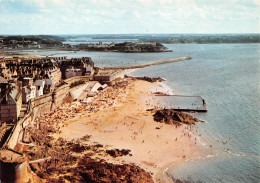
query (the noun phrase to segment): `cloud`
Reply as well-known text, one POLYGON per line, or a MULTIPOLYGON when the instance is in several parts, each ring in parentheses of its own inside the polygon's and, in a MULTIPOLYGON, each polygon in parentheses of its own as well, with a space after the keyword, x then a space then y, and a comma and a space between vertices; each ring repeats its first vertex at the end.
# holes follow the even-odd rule
MULTIPOLYGON (((0 18, 0 23, 6 24, 7 22, 8 24, 8 19, 4 18, 0 18)), ((0 1, 1 3, 1 0, 0 1)))
POLYGON ((260 6, 260 1, 258 0, 254 0, 254 3, 258 6, 260 6))
POLYGON ((260 5, 259 1, 237 0, 142 0, 57 0, 0 0, 0 27, 1 27, 0 34, 13 29, 18 31, 18 26, 20 31, 27 33, 28 29, 24 24, 28 24, 34 29, 29 32, 45 31, 48 33, 61 33, 65 32, 78 33, 111 33, 120 32, 122 33, 132 31, 132 33, 139 32, 146 32, 148 28, 150 32, 155 32, 174 33, 175 31, 182 32, 192 32, 209 33, 209 31, 223 31, 227 27, 228 32, 237 31, 236 26, 239 26, 238 22, 241 24, 247 25, 252 28, 252 32, 259 32, 258 26, 260 17, 259 18, 260 5), (9 27, 1 26, 4 22, 12 22, 9 27))

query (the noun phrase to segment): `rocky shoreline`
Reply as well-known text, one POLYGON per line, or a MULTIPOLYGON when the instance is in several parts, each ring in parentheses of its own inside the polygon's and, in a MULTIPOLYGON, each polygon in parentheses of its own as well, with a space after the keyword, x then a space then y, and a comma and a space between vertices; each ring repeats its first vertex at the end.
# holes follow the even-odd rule
POLYGON ((100 144, 94 144, 90 145, 85 143, 89 140, 90 136, 86 136, 76 141, 67 141, 61 138, 55 141, 47 132, 53 130, 49 124, 48 127, 41 131, 43 137, 47 135, 47 138, 43 138, 39 137, 39 133, 34 133, 31 138, 38 141, 38 146, 27 150, 25 154, 29 162, 30 168, 39 178, 47 181, 48 182, 63 182, 67 181, 72 182, 109 182, 113 181, 118 182, 153 182, 151 175, 139 167, 133 164, 115 164, 106 162, 105 159, 92 158, 97 154, 105 156, 109 155, 113 157, 128 155, 130 150, 123 150, 115 149, 108 150, 100 144))

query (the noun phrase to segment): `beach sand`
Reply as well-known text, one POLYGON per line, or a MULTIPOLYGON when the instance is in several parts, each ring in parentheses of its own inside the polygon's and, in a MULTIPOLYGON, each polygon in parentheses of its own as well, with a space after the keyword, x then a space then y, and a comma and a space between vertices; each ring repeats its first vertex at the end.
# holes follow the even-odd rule
MULTIPOLYGON (((143 96, 152 96, 154 91, 165 91, 165 88, 159 83, 150 83, 146 81, 136 80, 130 80, 129 85, 115 90, 113 89, 109 92, 105 92, 98 97, 91 105, 85 108, 93 107, 91 111, 85 110, 79 113, 75 117, 64 122, 60 128, 60 133, 54 134, 55 139, 62 138, 69 140, 75 140, 81 138, 86 135, 91 135, 90 139, 91 143, 98 143, 103 145, 107 149, 130 149, 132 156, 129 155, 115 158, 108 156, 102 158, 109 162, 118 163, 133 163, 139 166, 145 170, 151 173, 155 182, 168 182, 165 170, 173 164, 184 162, 188 159, 200 156, 203 157, 207 155, 207 152, 201 144, 196 140, 196 125, 192 126, 183 125, 178 127, 171 125, 155 122, 153 119, 154 112, 147 111, 148 108, 152 108, 153 102, 143 100, 143 96)), ((82 105, 80 104, 71 104, 74 105, 82 105)))

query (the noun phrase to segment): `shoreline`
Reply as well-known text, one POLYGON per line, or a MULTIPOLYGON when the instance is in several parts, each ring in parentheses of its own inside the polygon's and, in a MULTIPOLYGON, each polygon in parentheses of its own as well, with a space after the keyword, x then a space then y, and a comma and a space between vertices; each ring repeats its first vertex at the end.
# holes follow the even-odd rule
MULTIPOLYGON (((141 100, 143 95, 154 95, 155 92, 169 93, 171 89, 163 82, 150 82, 128 78, 129 83, 126 87, 115 89, 111 87, 109 92, 104 92, 89 105, 83 105, 75 102, 68 104, 42 116, 35 120, 39 122, 47 120, 47 124, 52 121, 54 129, 58 129, 58 131, 53 133, 48 133, 54 144, 61 139, 70 142, 76 142, 86 136, 91 136, 87 144, 91 146, 102 145, 102 151, 112 149, 130 150, 130 155, 115 157, 111 157, 103 153, 94 155, 93 157, 115 165, 118 164, 133 164, 151 174, 154 182, 162 183, 173 182, 167 171, 175 164, 185 163, 185 160, 208 155, 201 143, 197 143, 195 130, 196 126, 182 125, 178 127, 174 125, 170 125, 162 123, 154 122, 152 111, 147 111, 148 107, 153 105, 151 101, 146 101, 141 100), (79 110, 71 117, 60 121, 55 118, 64 111, 73 109, 79 110), (89 111, 94 105, 94 111, 89 111), (53 118, 47 116, 54 116, 53 118)), ((35 177, 35 172, 31 172, 25 178, 21 173, 25 171, 24 169, 30 167, 30 164, 25 165, 19 167, 17 182, 26 180, 27 177, 35 177)), ((36 175, 35 181, 39 182, 36 175)))
POLYGON ((183 125, 177 128, 175 126, 159 123, 153 121, 151 112, 147 112, 145 103, 141 104, 136 100, 140 100, 140 95, 137 98, 137 94, 153 94, 150 89, 159 83, 149 83, 145 81, 140 81, 136 80, 128 87, 128 91, 124 90, 118 93, 117 98, 114 99, 113 106, 98 110, 93 113, 84 114, 78 118, 69 120, 66 122, 64 127, 60 127, 61 133, 53 135, 55 139, 62 138, 69 140, 75 140, 80 138, 87 134, 91 134, 92 143, 96 142, 106 147, 121 149, 130 149, 132 155, 115 158, 106 158, 105 161, 113 163, 125 163, 129 164, 133 163, 142 168, 146 171, 151 173, 155 182, 169 182, 164 180, 167 176, 162 173, 176 163, 185 162, 185 160, 199 156, 204 156, 203 147, 195 141, 196 135, 194 134, 188 138, 186 125, 183 125), (129 109, 136 109, 130 112, 129 109), (170 134, 174 131, 174 135, 170 134))

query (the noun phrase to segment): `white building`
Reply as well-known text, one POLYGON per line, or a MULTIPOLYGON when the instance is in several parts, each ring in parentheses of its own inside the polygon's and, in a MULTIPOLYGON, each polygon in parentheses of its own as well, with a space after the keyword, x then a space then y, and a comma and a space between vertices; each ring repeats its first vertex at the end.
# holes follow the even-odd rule
POLYGON ((93 74, 94 70, 92 65, 88 64, 87 63, 86 69, 86 73, 88 73, 93 74))
POLYGON ((36 96, 36 86, 32 85, 28 85, 30 86, 24 86, 22 89, 22 102, 24 103, 28 103, 29 100, 35 98, 36 96))
POLYGON ((47 79, 43 80, 45 81, 44 89, 45 93, 50 93, 48 92, 54 91, 52 90, 56 87, 53 85, 53 83, 52 79, 45 78, 47 79))
POLYGON ((37 80, 35 81, 36 91, 36 97, 43 95, 44 86, 45 84, 45 80, 37 80))

